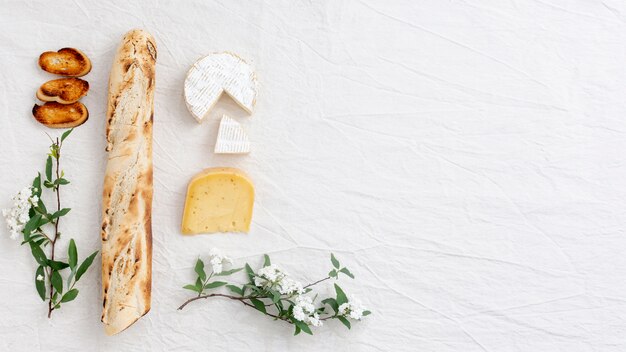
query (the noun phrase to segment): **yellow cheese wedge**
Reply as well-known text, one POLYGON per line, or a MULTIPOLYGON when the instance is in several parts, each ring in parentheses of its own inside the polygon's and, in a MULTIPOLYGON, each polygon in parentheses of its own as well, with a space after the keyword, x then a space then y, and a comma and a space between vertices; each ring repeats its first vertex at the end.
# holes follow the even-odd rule
POLYGON ((187 193, 182 222, 182 234, 190 234, 224 232, 248 232, 251 221, 254 199, 254 187, 252 182, 244 172, 235 168, 209 168, 196 175, 189 183, 187 193))

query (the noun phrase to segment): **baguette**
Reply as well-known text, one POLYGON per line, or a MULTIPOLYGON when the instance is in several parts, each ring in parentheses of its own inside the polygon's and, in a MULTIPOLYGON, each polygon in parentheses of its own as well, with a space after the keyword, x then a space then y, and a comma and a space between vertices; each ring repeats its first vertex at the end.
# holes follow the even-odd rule
POLYGON ((125 35, 115 57, 111 70, 107 111, 106 136, 108 159, 105 174, 103 192, 102 253, 102 283, 103 305, 102 318, 106 334, 113 335, 126 329, 149 311, 151 306, 152 246, 151 214, 153 173, 152 154, 153 99, 155 86, 156 45, 152 36, 143 30, 132 30, 125 35))

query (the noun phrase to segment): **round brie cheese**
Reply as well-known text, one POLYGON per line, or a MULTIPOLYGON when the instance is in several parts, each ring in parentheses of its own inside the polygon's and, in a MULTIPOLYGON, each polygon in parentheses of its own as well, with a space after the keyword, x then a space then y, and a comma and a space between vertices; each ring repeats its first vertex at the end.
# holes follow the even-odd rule
POLYGON ((209 54, 193 64, 187 75, 184 84, 184 95, 188 109, 200 124, 210 110, 224 93, 228 94, 238 105, 251 114, 256 101, 257 91, 257 83, 255 73, 251 66, 237 55, 227 52, 209 54))

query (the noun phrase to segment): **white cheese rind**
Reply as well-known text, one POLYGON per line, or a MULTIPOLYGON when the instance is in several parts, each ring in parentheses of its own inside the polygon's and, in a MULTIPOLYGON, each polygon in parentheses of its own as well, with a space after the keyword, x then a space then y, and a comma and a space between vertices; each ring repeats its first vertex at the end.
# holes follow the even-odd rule
POLYGON ((250 142, 247 134, 242 125, 233 119, 225 115, 224 115, 221 120, 216 143, 214 150, 215 154, 241 154, 250 152, 250 142))
POLYGON ((188 72, 184 85, 184 94, 188 109, 200 124, 224 92, 245 110, 251 114, 255 105, 257 93, 257 84, 255 72, 249 64, 237 55, 227 52, 209 54, 196 62, 188 72))

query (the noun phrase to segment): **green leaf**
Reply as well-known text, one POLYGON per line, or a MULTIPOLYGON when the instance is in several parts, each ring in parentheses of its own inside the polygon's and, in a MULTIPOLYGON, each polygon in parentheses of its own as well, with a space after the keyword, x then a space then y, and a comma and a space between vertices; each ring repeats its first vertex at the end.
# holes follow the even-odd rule
POLYGON ((63 280, 61 276, 57 270, 52 270, 52 272, 50 280, 52 284, 52 285, 57 292, 62 293, 63 291, 63 280))
POLYGON ((304 332, 310 335, 312 335, 312 332, 309 326, 305 323, 294 318, 292 320, 296 326, 302 330, 304 332))
POLYGON ((21 244, 22 245, 29 242, 35 240, 37 235, 31 236, 31 234, 29 231, 28 233, 24 233, 24 239, 21 244))
POLYGON ((341 272, 353 279, 356 277, 345 267, 341 269, 340 268, 340 272, 341 272))
POLYGON ((62 134, 61 138, 61 142, 63 142, 70 134, 73 130, 73 128, 71 129, 66 131, 62 134))
POLYGON ((67 179, 63 178, 58 178, 60 179, 55 180, 53 184, 56 185, 66 185, 70 183, 67 179))
POLYGON ((77 296, 79 292, 77 288, 76 290, 75 288, 66 292, 63 296, 61 300, 61 303, 64 303, 69 302, 75 299, 77 296))
POLYGON ((343 290, 336 284, 334 284, 335 289, 337 296, 336 301, 339 306, 344 303, 347 303, 348 301, 347 297, 343 290))
POLYGON ((238 286, 232 285, 226 285, 227 288, 234 293, 238 294, 242 296, 244 295, 244 293, 243 289, 239 288, 238 286))
POLYGON ((194 270, 197 274, 201 281, 204 282, 206 279, 206 274, 204 269, 205 265, 203 261, 199 258, 198 258, 197 262, 196 262, 194 270))
POLYGON ((277 302, 273 302, 275 303, 277 308, 279 312, 279 315, 282 315, 282 313, 284 310, 284 308, 282 300, 279 299, 277 302))
POLYGON ((341 321, 348 329, 351 329, 351 325, 349 321, 345 317, 341 316, 337 316, 337 319, 341 321))
POLYGON ((41 185, 41 175, 42 174, 38 173, 38 176, 34 178, 32 185, 33 188, 37 190, 33 193, 39 197, 40 198, 42 190, 41 185))
POLYGON ((334 298, 328 298, 321 301, 324 304, 326 304, 330 306, 336 314, 338 311, 338 306, 339 306, 337 302, 334 298))
MULTIPOLYGON (((79 267, 76 272, 76 276, 75 281, 78 281, 87 270, 93 262, 94 259, 98 253, 98 251, 95 251, 95 252, 85 259, 79 267)), ((68 293, 70 292, 69 290, 68 293)))
POLYGON ((74 240, 72 239, 71 238, 70 243, 68 249, 69 265, 72 270, 76 269, 78 258, 77 248, 74 240))
POLYGON ((39 213, 33 217, 29 219, 29 220, 25 225, 23 230, 21 231, 25 234, 30 234, 31 232, 39 227, 39 222, 41 221, 42 217, 39 213))
POLYGON ((50 150, 50 151, 49 155, 56 159, 58 159, 58 147, 55 142, 55 144, 51 145, 50 150))
POLYGON ((246 262, 245 267, 245 269, 248 276, 250 282, 252 283, 254 282, 254 278, 255 274, 251 267, 246 262))
POLYGON ((53 188, 54 186, 54 184, 50 181, 46 180, 45 179, 43 183, 44 187, 49 188, 53 188))
POLYGON ((298 326, 294 324, 295 325, 295 329, 294 336, 298 335, 301 331, 301 330, 298 326))
POLYGON ((62 216, 66 215, 71 209, 69 208, 64 208, 52 214, 49 218, 51 221, 62 216))
POLYGON ((72 284, 72 280, 74 279, 76 272, 76 268, 72 268, 70 273, 66 281, 66 285, 68 289, 73 286, 72 284))
POLYGON ((272 290, 268 291, 272 294, 272 302, 274 303, 278 303, 276 302, 280 301, 281 295, 279 292, 274 290, 272 290))
POLYGON ((336 269, 332 269, 328 274, 329 277, 332 277, 337 278, 338 276, 336 269))
POLYGON ((48 260, 48 266, 55 270, 62 270, 69 267, 69 264, 64 262, 58 261, 48 260))
POLYGON ((362 314, 363 316, 367 316, 371 314, 371 311, 367 310, 363 311, 362 314))
POLYGON ((45 171, 46 175, 46 179, 49 181, 51 181, 52 177, 52 157, 50 156, 49 155, 46 161, 46 167, 45 171))
POLYGON ((271 261, 269 255, 265 254, 264 255, 264 265, 262 266, 266 267, 271 265, 271 261))
POLYGON ((35 285, 38 293, 43 302, 44 301, 45 301, 46 292, 45 283, 45 278, 44 267, 40 265, 37 269, 35 275, 35 285), (40 280, 37 280, 38 275, 39 276, 40 276, 44 279, 40 280))
POLYGON ((334 255, 334 254, 331 253, 331 262, 335 269, 339 269, 340 265, 339 261, 338 261, 334 255))
POLYGON ((266 313, 266 311, 265 304, 261 301, 258 299, 254 298, 250 298, 250 300, 257 310, 261 311, 262 313, 266 313))
POLYGON ((40 246, 43 242, 47 241, 47 238, 37 233, 35 234, 24 234, 24 241, 20 244, 22 245, 31 242, 40 246))
POLYGON ((186 289, 199 293, 199 288, 194 285, 190 284, 186 285, 182 288, 186 289))
POLYGON ((41 246, 44 242, 48 241, 48 239, 43 237, 38 240, 32 241, 32 242, 38 246, 41 246))
POLYGON ((33 256, 37 262, 38 263, 43 266, 48 266, 48 261, 46 256, 42 249, 37 245, 31 242, 30 243, 31 251, 33 256))
POLYGON ((234 269, 228 270, 223 271, 218 274, 215 274, 215 276, 227 276, 238 272, 244 269, 245 268, 238 268, 234 269))
POLYGON ((225 282, 219 281, 215 281, 209 283, 204 286, 205 289, 210 289, 217 288, 228 284, 225 282))
POLYGON ((37 205, 36 209, 35 210, 39 212, 41 214, 47 214, 47 209, 45 205, 41 199, 39 199, 37 205))

